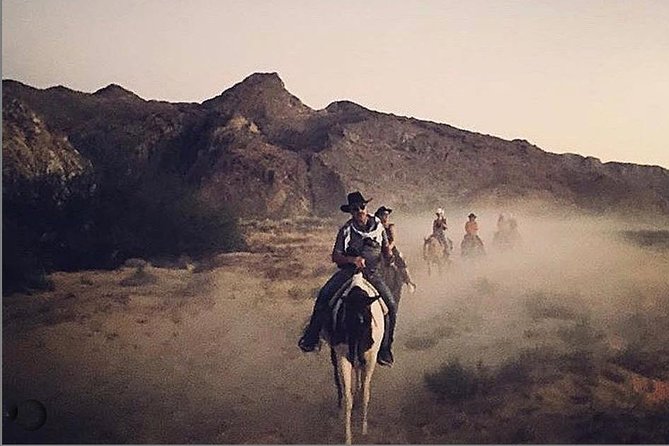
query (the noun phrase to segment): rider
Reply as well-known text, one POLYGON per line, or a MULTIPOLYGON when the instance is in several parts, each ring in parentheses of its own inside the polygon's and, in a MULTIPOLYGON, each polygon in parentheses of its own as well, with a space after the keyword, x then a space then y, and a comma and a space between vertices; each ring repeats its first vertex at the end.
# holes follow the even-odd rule
POLYGON ((447 221, 442 208, 438 208, 435 213, 436 213, 437 217, 433 222, 433 231, 432 235, 439 241, 442 246, 444 250, 444 254, 448 256, 448 250, 453 247, 449 245, 449 241, 446 236, 446 232, 448 228, 447 221))
POLYGON ((412 293, 415 291, 416 285, 411 278, 406 262, 402 254, 399 250, 396 245, 397 234, 396 233, 395 224, 389 221, 389 216, 392 211, 392 209, 382 206, 376 210, 374 215, 379 218, 386 231, 391 252, 393 256, 391 260, 397 267, 402 277, 403 282, 407 285, 412 293))
POLYGON ((392 293, 382 278, 378 266, 383 257, 390 258, 391 254, 386 231, 380 220, 366 212, 366 206, 370 200, 365 200, 361 193, 356 191, 348 194, 347 199, 348 203, 340 207, 342 212, 351 213, 351 218, 338 231, 332 254, 332 260, 340 268, 326 283, 321 289, 315 302, 311 319, 297 345, 305 352, 312 352, 320 345, 320 330, 329 318, 329 300, 357 271, 362 270, 365 277, 379 292, 389 311, 386 317, 386 329, 377 360, 378 364, 390 366, 393 364, 392 345, 396 320, 397 305, 392 293))
POLYGON ((465 225, 465 238, 473 238, 479 246, 483 247, 483 243, 478 234, 478 224, 476 221, 477 216, 473 213, 468 214, 468 220, 465 225))

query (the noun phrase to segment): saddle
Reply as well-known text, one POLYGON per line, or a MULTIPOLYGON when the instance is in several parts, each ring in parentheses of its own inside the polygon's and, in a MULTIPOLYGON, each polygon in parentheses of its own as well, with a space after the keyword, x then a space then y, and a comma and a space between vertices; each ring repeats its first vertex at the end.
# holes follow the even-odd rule
MULTIPOLYGON (((363 365, 365 360, 362 354, 369 346, 364 343, 371 342, 371 338, 367 339, 361 344, 352 341, 349 337, 353 332, 347 330, 365 323, 365 321, 369 322, 370 313, 360 312, 355 310, 374 304, 377 300, 381 306, 384 317, 388 312, 388 308, 378 292, 370 282, 364 278, 362 273, 356 273, 333 295, 329 302, 331 313, 330 329, 328 334, 330 344, 334 345, 342 343, 349 343, 348 359, 353 363, 356 357, 363 365), (345 305, 349 303, 352 307, 345 305)), ((353 334, 354 338, 358 335, 353 334)))
POLYGON ((329 300, 329 307, 334 313, 342 305, 344 298, 354 287, 358 287, 370 297, 370 303, 378 299, 382 307, 384 316, 388 314, 388 308, 383 299, 380 299, 380 294, 372 284, 363 276, 362 272, 357 272, 337 290, 329 300))
POLYGON ((388 314, 389 311, 387 306, 374 286, 363 276, 362 272, 356 273, 338 289, 331 298, 328 303, 330 309, 331 315, 330 333, 337 333, 340 327, 344 317, 344 304, 346 296, 355 288, 358 288, 368 295, 370 305, 377 300, 381 306, 384 316, 388 314))

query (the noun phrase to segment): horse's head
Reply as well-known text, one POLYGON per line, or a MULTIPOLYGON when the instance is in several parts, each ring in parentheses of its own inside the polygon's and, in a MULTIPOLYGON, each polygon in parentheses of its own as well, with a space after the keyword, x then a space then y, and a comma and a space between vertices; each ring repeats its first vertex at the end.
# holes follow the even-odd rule
POLYGON ((359 311, 367 307, 379 297, 377 296, 370 296, 369 293, 358 286, 353 286, 347 294, 343 296, 343 300, 349 309, 355 311, 359 311))

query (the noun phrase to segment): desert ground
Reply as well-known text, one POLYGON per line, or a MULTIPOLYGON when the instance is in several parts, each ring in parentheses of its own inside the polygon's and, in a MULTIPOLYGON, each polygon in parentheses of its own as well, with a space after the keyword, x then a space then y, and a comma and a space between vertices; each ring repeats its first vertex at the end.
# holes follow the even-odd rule
MULTIPOLYGON (((329 257, 337 226, 346 221, 344 213, 339 220, 304 219, 244 222, 249 252, 221 254, 205 260, 133 260, 115 271, 54 272, 52 291, 3 297, 3 443, 203 443, 302 444, 341 443, 343 439, 327 346, 317 353, 304 354, 295 346, 313 305, 313 298, 334 269, 329 257), (46 407, 47 421, 37 430, 27 430, 18 418, 7 417, 8 409, 32 398, 46 407)), ((405 287, 400 306, 393 368, 378 367, 373 378, 369 436, 361 437, 359 424, 354 424, 354 443, 668 443, 669 439, 669 235, 666 227, 636 226, 614 219, 517 215, 523 243, 512 251, 500 252, 491 244, 498 210, 480 211, 479 220, 488 255, 475 261, 461 258, 457 249, 446 272, 428 274, 421 255, 422 239, 430 232, 432 215, 391 215, 398 226, 399 247, 404 252, 419 288, 411 295, 405 287)), ((462 237, 466 211, 448 213, 451 237, 457 247, 462 237)))

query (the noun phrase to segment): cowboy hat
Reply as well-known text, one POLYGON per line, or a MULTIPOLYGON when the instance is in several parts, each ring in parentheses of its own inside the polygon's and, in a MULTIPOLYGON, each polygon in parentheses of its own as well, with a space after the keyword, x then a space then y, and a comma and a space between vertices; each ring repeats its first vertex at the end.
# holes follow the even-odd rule
POLYGON ((478 217, 473 213, 471 213, 467 216, 470 218, 474 217, 472 218, 474 218, 478 217))
POLYGON ((363 197, 361 193, 357 191, 347 194, 347 199, 348 203, 340 206, 341 211, 348 213, 351 211, 351 206, 357 206, 364 205, 372 200, 372 199, 367 200, 363 197))
POLYGON ((388 213, 388 214, 392 213, 392 209, 384 206, 380 206, 376 211, 374 215, 377 217, 381 217, 384 213, 388 213))

